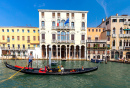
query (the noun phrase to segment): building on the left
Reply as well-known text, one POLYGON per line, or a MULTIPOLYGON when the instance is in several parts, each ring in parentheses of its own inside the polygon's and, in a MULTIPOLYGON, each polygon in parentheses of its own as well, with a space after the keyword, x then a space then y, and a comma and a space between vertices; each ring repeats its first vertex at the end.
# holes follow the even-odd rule
POLYGON ((24 26, 26 27, 0 27, 0 50, 1 48, 0 52, 1 56, 3 55, 7 55, 7 54, 11 55, 24 56, 29 54, 29 52, 33 52, 34 57, 35 56, 38 55, 39 59, 40 57, 41 59, 40 54, 41 51, 39 49, 39 28, 35 27, 28 27, 24 26), (35 52, 39 52, 39 56, 38 53, 35 52))

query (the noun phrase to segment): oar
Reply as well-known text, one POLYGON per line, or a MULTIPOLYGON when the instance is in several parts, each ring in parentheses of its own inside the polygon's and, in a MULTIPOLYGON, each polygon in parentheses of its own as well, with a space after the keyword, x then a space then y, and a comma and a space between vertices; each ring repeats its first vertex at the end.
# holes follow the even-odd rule
MULTIPOLYGON (((10 79, 13 77, 26 67, 28 66, 26 64, 26 66, 15 73, 15 74, 4 80, 0 81, 0 83, 10 79)), ((32 62, 28 64, 29 66, 32 62)))

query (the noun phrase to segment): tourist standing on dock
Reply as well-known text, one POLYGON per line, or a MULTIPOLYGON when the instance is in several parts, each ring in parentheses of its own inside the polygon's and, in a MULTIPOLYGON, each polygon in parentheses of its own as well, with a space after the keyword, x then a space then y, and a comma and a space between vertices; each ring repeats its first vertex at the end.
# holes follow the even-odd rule
POLYGON ((30 54, 28 58, 29 62, 28 63, 28 68, 29 66, 30 64, 32 69, 32 61, 34 57, 33 56, 31 51, 30 54))

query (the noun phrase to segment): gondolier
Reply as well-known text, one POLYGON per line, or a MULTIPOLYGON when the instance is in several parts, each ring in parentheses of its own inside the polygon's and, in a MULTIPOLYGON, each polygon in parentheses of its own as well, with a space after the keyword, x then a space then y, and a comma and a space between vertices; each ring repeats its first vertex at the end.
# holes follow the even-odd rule
POLYGON ((34 57, 33 56, 31 51, 30 54, 28 58, 28 69, 31 64, 31 69, 32 67, 32 61, 34 57))

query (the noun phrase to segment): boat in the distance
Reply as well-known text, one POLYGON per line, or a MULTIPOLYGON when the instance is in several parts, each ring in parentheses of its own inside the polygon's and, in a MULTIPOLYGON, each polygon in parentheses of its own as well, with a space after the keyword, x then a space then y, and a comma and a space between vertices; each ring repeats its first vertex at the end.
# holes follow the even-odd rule
POLYGON ((64 69, 64 71, 63 72, 59 72, 59 69, 57 68, 52 68, 52 72, 50 72, 43 70, 45 68, 33 68, 23 67, 15 65, 15 66, 10 65, 6 62, 5 61, 5 66, 10 69, 17 71, 19 71, 23 73, 30 74, 45 75, 64 75, 77 74, 81 74, 90 72, 95 71, 98 69, 98 66, 89 68, 84 68, 82 69, 83 68, 69 69, 64 69))
POLYGON ((91 62, 98 63, 100 63, 104 61, 105 60, 99 59, 91 59, 91 62))
POLYGON ((51 62, 52 67, 53 66, 55 66, 59 63, 54 60, 55 61, 51 62))

